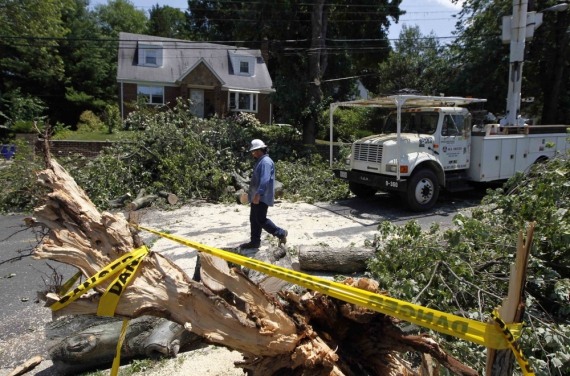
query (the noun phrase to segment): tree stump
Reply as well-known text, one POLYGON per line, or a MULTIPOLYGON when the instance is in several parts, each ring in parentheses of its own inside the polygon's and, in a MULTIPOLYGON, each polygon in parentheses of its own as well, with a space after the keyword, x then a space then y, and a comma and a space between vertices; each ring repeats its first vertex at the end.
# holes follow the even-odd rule
POLYGON ((329 271, 343 273, 349 273, 360 272, 366 270, 366 262, 373 257, 375 252, 374 248, 358 247, 349 246, 340 248, 333 248, 321 245, 314 246, 301 246, 298 255, 301 270, 324 271, 329 271))

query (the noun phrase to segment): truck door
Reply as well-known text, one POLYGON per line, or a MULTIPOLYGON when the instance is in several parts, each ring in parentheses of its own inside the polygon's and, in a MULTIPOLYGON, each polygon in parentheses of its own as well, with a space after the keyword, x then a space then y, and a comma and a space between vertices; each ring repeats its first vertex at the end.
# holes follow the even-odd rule
POLYGON ((441 153, 439 157, 445 171, 465 169, 469 167, 469 161, 471 138, 470 127, 471 123, 468 115, 458 114, 445 114, 443 120, 440 138, 440 144, 439 149, 441 153))

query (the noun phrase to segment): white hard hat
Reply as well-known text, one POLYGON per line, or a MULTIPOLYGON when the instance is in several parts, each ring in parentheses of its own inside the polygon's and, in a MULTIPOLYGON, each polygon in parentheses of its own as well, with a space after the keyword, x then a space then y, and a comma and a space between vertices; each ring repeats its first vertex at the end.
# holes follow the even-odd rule
POLYGON ((253 151, 258 149, 267 148, 267 144, 266 146, 263 141, 259 139, 254 139, 251 143, 249 151, 253 151))

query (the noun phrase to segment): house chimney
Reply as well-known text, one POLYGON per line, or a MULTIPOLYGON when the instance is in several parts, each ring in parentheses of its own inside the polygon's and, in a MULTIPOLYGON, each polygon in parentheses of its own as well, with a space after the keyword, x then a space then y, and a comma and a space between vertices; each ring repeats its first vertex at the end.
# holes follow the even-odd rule
POLYGON ((269 57, 268 45, 268 41, 267 37, 264 37, 262 42, 261 43, 261 51, 262 57, 267 67, 268 67, 269 57))

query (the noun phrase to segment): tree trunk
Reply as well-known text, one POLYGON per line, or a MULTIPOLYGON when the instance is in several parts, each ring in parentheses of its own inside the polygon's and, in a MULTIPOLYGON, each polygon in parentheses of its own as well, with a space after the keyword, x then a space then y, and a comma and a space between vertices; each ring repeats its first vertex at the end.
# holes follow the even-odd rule
POLYGON ((331 248, 327 246, 318 245, 316 246, 301 246, 298 255, 301 270, 312 270, 331 271, 343 273, 352 273, 366 270, 366 262, 374 256, 375 251, 373 248, 355 247, 331 248))
POLYGON ((311 109, 310 113, 304 123, 303 134, 303 144, 308 145, 315 145, 316 125, 318 113, 318 108, 322 100, 321 79, 325 71, 327 63, 327 55, 325 42, 328 19, 328 13, 329 6, 325 5, 325 0, 315 0, 313 4, 313 10, 311 14, 311 42, 309 54, 309 86, 306 103, 306 106, 311 109))
MULTIPOLYGON (((201 254, 201 267, 208 275, 209 280, 226 287, 229 295, 219 296, 203 284, 192 280, 175 264, 158 253, 151 252, 141 263, 132 282, 126 287, 115 311, 115 317, 134 318, 146 315, 162 317, 179 324, 208 341, 236 350, 244 354, 244 360, 237 365, 249 371, 251 375, 272 375, 278 372, 293 375, 353 375, 360 374, 383 375, 412 375, 411 367, 396 359, 397 353, 414 350, 428 352, 445 366, 449 366, 450 358, 455 364, 454 372, 464 375, 477 375, 473 371, 442 351, 437 343, 428 337, 405 336, 392 322, 390 317, 330 298, 316 292, 307 292, 300 296, 291 291, 279 292, 286 305, 262 289, 237 268, 217 268, 214 257, 208 254, 201 254)), ((99 212, 84 192, 57 162, 52 161, 51 167, 38 173, 38 182, 51 190, 44 205, 34 208, 35 217, 26 221, 32 225, 42 225, 51 230, 34 252, 34 259, 49 259, 75 266, 86 276, 91 276, 124 254, 143 244, 122 213, 99 212)), ((70 315, 95 315, 101 294, 108 287, 107 283, 97 287, 94 293, 84 295, 69 305, 53 313, 54 318, 70 315)), ((345 282, 374 291, 374 284, 364 279, 354 281, 350 279, 345 282)), ((61 297, 56 294, 50 292, 46 295, 48 307, 61 297)))
POLYGON ((547 80, 543 86, 544 99, 541 123, 548 125, 566 123, 565 119, 559 119, 559 100, 561 96, 561 91, 565 81, 563 80, 565 71, 567 68, 567 53, 570 42, 570 37, 568 33, 568 28, 570 24, 570 16, 569 12, 561 12, 556 14, 557 19, 554 26, 556 39, 556 43, 554 47, 549 49, 554 56, 549 61, 551 64, 548 70, 547 80))
MULTIPOLYGON (((53 363, 59 374, 73 374, 106 364, 110 365, 115 355, 118 338, 122 327, 122 320, 116 318, 85 315, 67 317, 47 324, 46 333, 48 344, 48 352, 53 363)), ((157 358, 161 356, 176 356, 181 348, 187 344, 201 340, 197 335, 187 331, 180 325, 161 318, 150 316, 144 316, 132 320, 129 324, 121 354, 121 360, 144 356, 152 358, 157 358)))
POLYGON ((130 198, 131 198, 131 194, 130 193, 126 193, 126 194, 115 199, 109 201, 109 207, 112 208, 120 208, 124 206, 126 201, 130 198))
POLYGON ((170 205, 175 205, 177 202, 178 204, 178 197, 174 194, 163 191, 158 192, 158 194, 159 197, 165 198, 170 205))

